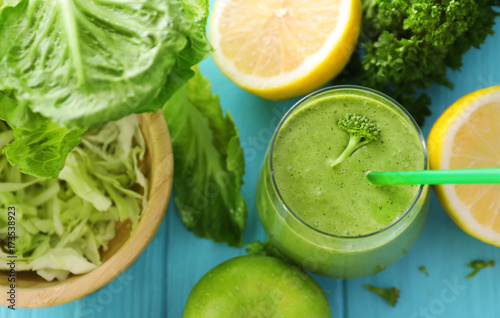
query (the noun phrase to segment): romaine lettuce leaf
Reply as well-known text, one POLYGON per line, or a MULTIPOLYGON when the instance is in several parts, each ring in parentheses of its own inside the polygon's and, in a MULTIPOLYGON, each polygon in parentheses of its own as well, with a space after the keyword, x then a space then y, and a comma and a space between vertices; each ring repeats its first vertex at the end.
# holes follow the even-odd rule
POLYGON ((0 92, 0 120, 7 121, 12 128, 11 132, 15 136, 14 140, 4 148, 2 144, 3 151, 12 165, 20 167, 22 172, 28 174, 42 178, 56 177, 59 172, 63 167, 67 156, 70 151, 80 143, 80 136, 86 131, 83 129, 69 129, 60 127, 48 120, 32 112, 26 103, 22 103, 17 101, 12 93, 0 92))
POLYGON ((210 239, 216 242, 225 242, 230 245, 238 247, 242 245, 242 236, 247 216, 247 207, 240 192, 245 170, 243 152, 239 140, 239 134, 230 114, 223 115, 218 96, 212 94, 209 80, 203 77, 196 67, 195 75, 188 83, 172 96, 163 109, 164 114, 170 130, 174 155, 174 172, 175 202, 183 222, 189 230, 198 236, 210 239))
POLYGON ((118 119, 138 110, 150 110, 147 105, 161 92, 164 100, 162 106, 169 96, 163 93, 167 87, 182 85, 189 68, 207 56, 211 50, 203 29, 191 18, 199 16, 199 7, 194 6, 195 13, 191 11, 192 3, 206 3, 206 1, 180 0, 96 1, 85 0, 77 1, 64 1, 25 0, 13 7, 4 7, 0 13, 0 91, 15 90, 17 101, 28 102, 30 109, 61 126, 71 128, 84 128, 100 126, 107 122, 118 119), (169 77, 172 72, 176 76, 169 77))
POLYGON ((70 151, 80 143, 80 137, 84 130, 77 129, 73 130, 59 127, 51 122, 47 122, 35 130, 31 131, 16 129, 14 131, 15 140, 3 150, 11 164, 22 167, 22 172, 28 174, 44 178, 57 176, 56 171, 60 171, 64 166, 66 156, 70 151))
POLYGON ((23 172, 42 177, 56 177, 63 166, 68 152, 78 144, 79 138, 85 130, 103 126, 107 123, 124 117, 132 113, 154 111, 162 107, 174 92, 183 85, 193 74, 190 68, 209 55, 212 49, 206 37, 205 28, 208 11, 208 0, 196 0, 78 1, 13 0, 0 2, 0 104, 0 118, 6 121, 13 130, 16 141, 5 150, 11 164, 21 167, 23 172))

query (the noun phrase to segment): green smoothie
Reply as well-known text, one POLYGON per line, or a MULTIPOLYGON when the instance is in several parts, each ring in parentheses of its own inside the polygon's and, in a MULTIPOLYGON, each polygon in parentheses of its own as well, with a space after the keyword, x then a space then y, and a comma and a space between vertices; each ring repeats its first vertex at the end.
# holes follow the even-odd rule
POLYGON ((392 223, 406 211, 413 201, 420 186, 391 186, 377 187, 367 182, 366 175, 369 171, 423 170, 424 166, 423 150, 417 134, 408 128, 409 124, 402 116, 383 104, 367 97, 351 95, 322 96, 307 102, 300 109, 289 116, 279 130, 274 146, 272 157, 274 176, 279 192, 289 208, 306 223, 326 233, 342 236, 356 236, 369 234, 382 229, 392 223), (375 122, 382 131, 380 139, 369 143, 359 149, 338 166, 330 167, 331 162, 341 154, 349 142, 349 134, 338 127, 336 123, 348 113, 361 115, 375 122))
POLYGON ((322 91, 302 101, 292 109, 282 121, 273 139, 258 186, 257 199, 260 218, 267 233, 283 252, 300 265, 313 272, 333 277, 346 278, 370 275, 388 266, 404 255, 413 244, 420 233, 425 222, 428 187, 414 186, 374 186, 367 181, 366 174, 370 171, 426 170, 426 157, 420 131, 404 111, 392 101, 373 91, 351 87, 340 87, 322 91), (349 141, 349 133, 339 128, 337 123, 349 113, 363 116, 376 123, 381 132, 379 137, 358 149, 337 166, 331 167, 332 162, 343 152, 349 141))

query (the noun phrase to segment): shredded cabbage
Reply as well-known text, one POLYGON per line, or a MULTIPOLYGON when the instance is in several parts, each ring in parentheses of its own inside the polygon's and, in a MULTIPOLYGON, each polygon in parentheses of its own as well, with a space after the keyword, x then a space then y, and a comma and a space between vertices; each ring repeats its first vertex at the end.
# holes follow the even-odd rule
MULTIPOLYGON (((82 143, 69 154, 65 166, 57 179, 43 179, 21 173, 19 168, 9 164, 3 152, 0 155, 0 238, 4 249, 0 251, 0 269, 7 269, 8 255, 8 207, 14 206, 16 210, 16 228, 15 232, 16 270, 32 270, 48 281, 66 279, 69 273, 82 274, 90 271, 101 264, 99 250, 107 250, 109 241, 115 237, 115 224, 130 219, 134 230, 137 225, 141 215, 147 205, 148 189, 148 181, 141 171, 146 151, 145 141, 141 132, 138 120, 134 115, 118 121, 110 123, 101 129, 89 130, 82 138, 82 143)), ((4 148, 14 137, 8 125, 0 120, 0 150, 4 148)))

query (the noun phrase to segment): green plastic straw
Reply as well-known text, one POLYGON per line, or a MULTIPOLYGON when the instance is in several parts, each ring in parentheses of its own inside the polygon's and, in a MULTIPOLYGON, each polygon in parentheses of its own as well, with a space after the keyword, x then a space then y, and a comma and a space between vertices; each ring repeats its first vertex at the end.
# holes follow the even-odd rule
POLYGON ((496 167, 492 168, 461 169, 443 170, 433 170, 411 171, 376 172, 371 172, 367 174, 367 178, 372 184, 379 185, 400 185, 423 184, 473 184, 500 183, 500 167, 496 167))

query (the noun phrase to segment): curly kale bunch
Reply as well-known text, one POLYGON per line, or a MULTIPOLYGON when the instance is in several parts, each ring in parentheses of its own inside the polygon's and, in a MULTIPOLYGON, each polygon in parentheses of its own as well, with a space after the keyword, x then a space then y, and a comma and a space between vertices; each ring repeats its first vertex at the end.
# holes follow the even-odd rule
POLYGON ((418 95, 416 90, 428 88, 435 83, 451 88, 452 84, 447 77, 447 67, 457 70, 462 66, 462 55, 472 47, 479 48, 488 35, 492 35, 496 17, 500 15, 500 0, 421 0, 417 1, 399 0, 362 0, 364 12, 363 23, 357 50, 343 73, 336 79, 336 83, 353 83, 374 88, 384 92, 399 101, 412 114, 419 124, 423 124, 425 117, 430 114, 431 99, 425 94, 418 95))

